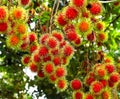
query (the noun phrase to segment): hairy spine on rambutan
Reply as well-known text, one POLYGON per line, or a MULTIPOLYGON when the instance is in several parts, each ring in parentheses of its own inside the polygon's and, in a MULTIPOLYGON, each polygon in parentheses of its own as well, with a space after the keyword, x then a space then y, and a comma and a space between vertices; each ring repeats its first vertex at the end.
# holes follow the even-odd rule
POLYGON ((73 90, 77 90, 81 89, 82 85, 82 83, 79 79, 75 79, 71 81, 70 84, 70 85, 73 90))
POLYGON ((60 13, 57 18, 57 21, 59 25, 63 26, 67 24, 67 20, 65 19, 65 15, 61 13, 60 13))

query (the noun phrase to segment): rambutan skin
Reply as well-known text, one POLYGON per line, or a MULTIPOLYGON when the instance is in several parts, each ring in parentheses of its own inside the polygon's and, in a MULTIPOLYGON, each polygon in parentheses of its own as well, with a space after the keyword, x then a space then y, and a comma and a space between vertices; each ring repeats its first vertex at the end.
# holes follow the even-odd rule
POLYGON ((69 56, 73 54, 74 52, 74 51, 72 47, 73 46, 67 45, 64 47, 64 55, 69 56))
POLYGON ((106 69, 109 74, 113 72, 115 69, 114 65, 110 64, 106 64, 105 69, 106 67, 106 69))
POLYGON ((73 4, 77 7, 82 7, 84 5, 85 1, 86 0, 71 0, 73 4))
POLYGON ((89 28, 89 23, 85 21, 82 21, 79 25, 79 30, 82 32, 87 32, 89 28))
POLYGON ((51 63, 47 63, 44 67, 44 73, 49 75, 50 74, 54 71, 54 65, 51 63))
POLYGON ((115 83, 119 81, 120 79, 119 73, 112 73, 110 76, 110 81, 115 83))
POLYGON ((71 41, 73 41, 77 38, 77 34, 73 29, 72 31, 68 31, 66 34, 67 39, 71 41))
POLYGON ((67 7, 66 10, 66 14, 65 12, 66 19, 67 17, 70 21, 71 20, 75 19, 78 15, 78 11, 73 7, 67 7))
POLYGON ((33 72, 37 72, 38 68, 36 64, 32 63, 30 63, 29 66, 31 71, 33 72))
POLYGON ((82 86, 82 84, 80 80, 79 79, 75 79, 71 81, 70 85, 73 90, 79 90, 82 86))
POLYGON ((101 5, 102 4, 96 3, 92 3, 90 10, 90 12, 94 15, 99 15, 97 14, 101 13, 102 8, 101 5))
POLYGON ((56 72, 56 76, 59 77, 64 77, 66 74, 66 69, 62 67, 57 67, 56 72))
POLYGON ((21 5, 25 5, 24 6, 28 4, 30 1, 31 0, 20 0, 21 5))
POLYGON ((59 14, 57 20, 58 24, 62 26, 66 25, 67 24, 67 20, 66 22, 65 18, 63 14, 59 14))
POLYGON ((48 49, 44 46, 42 47, 40 47, 39 50, 39 55, 42 56, 46 56, 48 53, 48 49))
POLYGON ((29 35, 29 39, 30 43, 35 42, 37 39, 37 37, 35 33, 30 33, 29 35))
POLYGON ((4 32, 7 31, 8 26, 7 22, 0 22, 0 32, 4 32))
POLYGON ((56 39, 54 37, 50 37, 49 39, 48 37, 47 45, 51 48, 55 48, 56 47, 58 43, 56 39))

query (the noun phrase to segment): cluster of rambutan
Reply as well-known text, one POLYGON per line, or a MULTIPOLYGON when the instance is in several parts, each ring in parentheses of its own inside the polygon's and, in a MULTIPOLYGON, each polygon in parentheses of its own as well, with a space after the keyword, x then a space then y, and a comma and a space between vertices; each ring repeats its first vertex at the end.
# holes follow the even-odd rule
POLYGON ((20 47, 22 43, 23 41, 24 43, 23 36, 24 38, 26 34, 27 37, 28 33, 27 18, 28 18, 27 13, 27 11, 21 7, 20 6, 16 7, 11 7, 9 10, 8 8, 4 6, 0 6, 0 33, 5 34, 6 36, 6 40, 7 46, 11 48, 16 50, 20 49, 20 47))
MULTIPOLYGON (((66 66, 67 66, 74 53, 74 49, 64 38, 63 34, 59 32, 55 31, 54 31, 50 34, 47 33, 42 35, 41 36, 39 40, 39 44, 40 43, 38 47, 32 52, 31 53, 31 58, 30 55, 25 55, 22 59, 23 64, 27 65, 29 66, 31 71, 34 72, 36 72, 39 77, 39 78, 43 79, 43 78, 47 77, 51 83, 55 84, 59 91, 64 91, 67 87, 67 82, 66 78, 67 72, 66 66)), ((31 50, 34 49, 34 45, 31 49, 31 50)), ((30 39, 31 41, 33 40, 31 39, 30 39)))
POLYGON ((70 41, 76 46, 80 46, 82 42, 82 40, 86 40, 92 42, 96 41, 98 43, 102 43, 106 41, 107 39, 107 33, 104 32, 105 28, 105 25, 98 16, 102 13, 102 4, 98 1, 100 0, 70 0, 70 2, 68 6, 64 8, 64 10, 59 13, 56 18, 57 23, 62 27, 66 35, 66 38, 70 41))
MULTIPOLYGON (((85 85, 89 87, 90 93, 93 97, 97 97, 94 99, 98 99, 96 98, 100 97, 100 99, 112 99, 111 97, 112 93, 112 89, 116 87, 118 84, 120 80, 120 76, 118 72, 115 69, 115 67, 112 61, 109 57, 105 57, 104 61, 103 63, 99 63, 94 65, 91 72, 89 72, 85 79, 84 84, 85 82, 85 85)), ((95 98, 91 98, 89 99, 93 99, 95 98)), ((90 98, 85 98, 88 99, 90 98)))

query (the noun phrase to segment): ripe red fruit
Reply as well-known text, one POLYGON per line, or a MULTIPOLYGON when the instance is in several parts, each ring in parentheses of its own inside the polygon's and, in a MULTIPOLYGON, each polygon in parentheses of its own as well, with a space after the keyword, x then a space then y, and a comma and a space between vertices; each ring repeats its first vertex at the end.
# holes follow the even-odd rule
POLYGON ((66 34, 67 39, 71 41, 72 41, 76 40, 77 36, 77 34, 73 29, 72 31, 68 31, 66 34))
POLYGON ((39 55, 42 56, 46 56, 48 53, 48 49, 44 46, 42 47, 40 47, 39 50, 39 55))
POLYGON ((39 63, 40 62, 40 58, 39 54, 35 53, 33 56, 33 60, 35 63, 39 63))
POLYGON ((23 57, 22 60, 23 64, 27 65, 30 61, 30 57, 31 56, 27 55, 23 57))
POLYGON ((99 21, 96 25, 97 29, 99 30, 103 30, 104 27, 102 23, 100 22, 99 21))
POLYGON ((37 73, 37 75, 41 78, 43 78, 45 76, 42 70, 39 70, 37 73))
POLYGON ((94 80, 95 82, 95 78, 93 77, 89 77, 87 78, 86 79, 86 83, 87 85, 91 85, 94 80))
POLYGON ((29 65, 31 71, 33 72, 37 72, 38 67, 37 66, 36 64, 32 63, 29 65))
POLYGON ((55 72, 57 77, 62 77, 66 75, 66 71, 65 68, 61 67, 57 67, 56 72, 55 72))
POLYGON ((114 81, 113 83, 109 78, 108 83, 109 87, 114 87, 115 83, 114 85, 114 81))
POLYGON ((77 91, 73 93, 73 99, 83 99, 83 93, 81 91, 77 91))
POLYGON ((75 39, 74 44, 78 46, 79 45, 83 42, 82 41, 80 37, 79 36, 75 39))
POLYGON ((51 74, 54 70, 54 65, 51 63, 47 63, 44 67, 44 73, 47 74, 51 74))
POLYGON ((101 13, 102 8, 100 3, 92 3, 91 5, 90 12, 94 15, 99 15, 97 14, 101 13))
POLYGON ((52 35, 54 37, 61 42, 63 40, 63 36, 62 33, 57 32, 53 32, 52 35))
POLYGON ((29 39, 30 43, 35 42, 35 41, 37 38, 36 34, 34 33, 30 33, 29 35, 29 39))
POLYGON ((63 50, 64 51, 64 55, 67 56, 68 56, 72 55, 74 51, 72 46, 68 45, 66 45, 63 50))
POLYGON ((110 81, 115 83, 119 81, 120 79, 119 73, 112 73, 110 77, 110 81))
POLYGON ((26 5, 31 1, 29 0, 20 0, 20 3, 25 6, 26 5))
POLYGON ((82 7, 84 5, 85 1, 86 0, 72 0, 73 4, 78 7, 82 7))
POLYGON ((95 41, 96 38, 95 33, 91 33, 87 35, 87 40, 91 42, 95 41))
POLYGON ((48 37, 47 45, 51 48, 55 48, 57 45, 57 41, 54 37, 50 37, 49 39, 48 37))
POLYGON ((92 83, 91 88, 91 89, 94 93, 95 94, 99 94, 101 91, 103 87, 102 83, 97 81, 96 81, 92 83))
POLYGON ((67 16, 65 17, 71 20, 75 19, 78 15, 78 11, 73 7, 69 7, 71 6, 67 7, 65 15, 67 16))
POLYGON ((26 50, 27 49, 29 44, 27 43, 22 43, 20 47, 22 51, 23 50, 26 50))
POLYGON ((66 89, 67 87, 67 81, 65 79, 61 79, 57 81, 57 87, 62 91, 66 89))
POLYGON ((64 47, 66 45, 66 41, 62 41, 61 43, 60 41, 60 48, 64 47))
POLYGON ((67 23, 67 22, 63 14, 59 14, 57 20, 58 24, 62 26, 66 25, 67 23))
POLYGON ((5 32, 7 30, 8 26, 9 25, 5 22, 1 22, 0 25, 0 32, 5 32))
POLYGON ((94 96, 90 94, 87 94, 85 99, 94 99, 94 96))
POLYGON ((114 65, 110 64, 107 64, 105 67, 108 73, 112 73, 113 72, 115 68, 114 69, 114 65))
POLYGON ((47 41, 46 40, 49 36, 49 34, 45 34, 41 36, 40 39, 40 44, 43 44, 47 41))
POLYGON ((98 76, 102 77, 106 75, 106 73, 105 69, 99 68, 97 71, 98 76))
POLYGON ((103 79, 104 80, 100 80, 101 84, 102 82, 103 87, 106 87, 107 85, 107 81, 103 79))
POLYGON ((47 56, 43 58, 43 60, 44 62, 51 61, 51 56, 47 56))
POLYGON ((89 28, 89 23, 85 21, 82 21, 79 25, 79 30, 82 32, 87 32, 89 28))
POLYGON ((30 53, 32 53, 39 47, 36 45, 31 45, 30 48, 30 53))
POLYGON ((109 99, 110 97, 110 93, 106 91, 105 90, 102 94, 102 99, 109 99))
POLYGON ((61 58, 57 56, 55 57, 54 57, 53 61, 55 65, 56 66, 61 64, 61 58))
POLYGON ((82 12, 82 17, 89 18, 89 13, 87 12, 82 12))
POLYGON ((67 24, 64 29, 64 30, 66 33, 72 30, 72 31, 76 29, 75 28, 73 24, 67 24))
POLYGON ((70 84, 72 89, 75 90, 79 90, 82 86, 82 84, 80 80, 79 79, 75 79, 71 81, 70 84))
POLYGON ((51 51, 50 51, 52 55, 58 55, 59 51, 59 49, 51 49, 51 51))
POLYGON ((57 79, 55 74, 51 74, 53 75, 50 75, 49 79, 51 80, 49 81, 55 82, 56 80, 57 79))

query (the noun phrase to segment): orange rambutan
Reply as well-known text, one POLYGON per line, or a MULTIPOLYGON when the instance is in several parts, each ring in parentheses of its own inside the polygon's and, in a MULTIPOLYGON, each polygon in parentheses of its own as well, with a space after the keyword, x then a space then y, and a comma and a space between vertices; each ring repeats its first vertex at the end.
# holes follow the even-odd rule
POLYGON ((90 26, 88 22, 86 21, 81 21, 79 24, 79 30, 82 32, 87 32, 89 30, 90 26))
POLYGON ((103 42, 107 41, 108 37, 107 33, 102 32, 98 34, 98 41, 103 42))
POLYGON ((105 90, 105 91, 102 92, 102 99, 111 99, 111 93, 110 92, 105 90))
POLYGON ((63 78, 64 79, 60 79, 56 82, 58 90, 60 91, 64 91, 67 87, 67 80, 63 78))
POLYGON ((55 72, 57 77, 64 77, 67 73, 66 69, 63 67, 57 67, 55 72))
POLYGON ((87 93, 85 97, 85 99, 94 99, 94 96, 92 94, 88 93, 87 93))
POLYGON ((0 6, 0 22, 3 21, 7 21, 8 19, 8 11, 7 7, 3 6, 0 6))
POLYGON ((14 28, 16 33, 24 35, 22 34, 25 34, 27 31, 27 25, 24 23, 17 23, 14 28))

